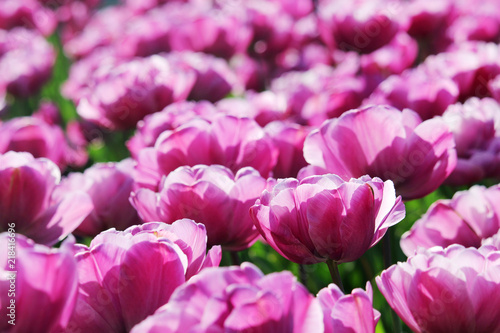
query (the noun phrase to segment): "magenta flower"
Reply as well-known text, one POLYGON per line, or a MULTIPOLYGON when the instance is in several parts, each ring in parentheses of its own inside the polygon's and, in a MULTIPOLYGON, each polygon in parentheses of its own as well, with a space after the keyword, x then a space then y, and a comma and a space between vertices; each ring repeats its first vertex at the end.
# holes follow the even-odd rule
POLYGON ((268 124, 264 129, 269 134, 273 140, 274 144, 279 150, 279 154, 277 163, 273 170, 273 178, 283 178, 296 177, 300 169, 308 165, 303 156, 303 147, 306 136, 310 133, 311 128, 298 125, 298 124, 281 121, 275 121, 268 124))
POLYGON ((94 208, 90 214, 83 221, 73 233, 85 236, 94 236, 105 230, 113 227, 119 230, 123 230, 131 226, 141 222, 136 211, 129 202, 129 198, 133 183, 132 172, 133 174, 134 163, 130 158, 119 163, 98 163, 85 170, 85 173, 70 173, 67 177, 63 179, 59 186, 55 189, 54 196, 59 198, 63 198, 69 193, 78 190, 82 191, 88 194, 92 200, 94 208))
POLYGON ((206 101, 194 102, 181 101, 169 105, 161 111, 148 115, 142 120, 137 123, 137 130, 134 136, 127 142, 127 146, 133 157, 137 157, 141 149, 148 147, 153 147, 158 138, 164 131, 173 130, 187 122, 198 117, 208 120, 215 118, 218 111, 212 104, 206 101))
POLYGON ((373 291, 370 283, 366 282, 366 291, 360 288, 355 288, 350 295, 344 295, 337 285, 331 284, 327 287, 320 290, 317 296, 323 311, 323 319, 325 328, 324 333, 330 333, 337 332, 341 333, 356 332, 374 333, 380 314, 377 310, 373 309, 373 291))
POLYGON ((68 192, 63 198, 57 198, 52 194, 60 180, 61 174, 59 168, 50 160, 43 158, 36 159, 29 153, 8 152, 0 156, 0 215, 1 231, 7 231, 9 223, 16 223, 16 233, 22 234, 32 239, 37 243, 51 245, 62 239, 78 227, 93 209, 92 201, 87 194, 79 191, 68 192))
POLYGON ((305 72, 289 72, 284 74, 272 82, 271 90, 276 93, 285 95, 292 113, 300 123, 306 122, 310 125, 315 125, 319 126, 324 120, 340 116, 344 112, 357 107, 361 104, 366 88, 366 83, 364 79, 355 75, 359 68, 358 60, 352 56, 346 58, 345 62, 340 66, 334 69, 332 67, 324 65, 319 65, 305 72))
POLYGON ((319 28, 321 37, 325 43, 333 49, 352 50, 362 53, 369 53, 387 44, 395 35, 398 32, 399 26, 394 8, 386 1, 371 1, 361 0, 345 2, 340 0, 332 1, 320 1, 318 11, 320 22, 319 28))
POLYGON ((448 125, 453 133, 456 144, 457 156, 457 166, 446 180, 446 184, 461 185, 470 184, 481 180, 485 178, 496 177, 500 176, 500 171, 497 169, 500 162, 500 152, 496 148, 500 143, 500 105, 494 100, 490 98, 480 99, 474 97, 469 99, 463 104, 455 104, 450 106, 443 115, 443 119, 448 125))
POLYGON ((302 170, 299 174, 299 178, 316 173, 334 173, 346 180, 352 177, 359 177, 366 174, 384 179, 391 179, 394 183, 397 193, 407 200, 422 197, 437 189, 456 166, 456 154, 453 135, 442 119, 438 118, 422 121, 416 113, 408 109, 401 111, 389 106, 371 106, 348 112, 337 119, 328 120, 318 129, 311 132, 304 142, 304 157, 312 166, 302 170))
POLYGON ((266 180, 254 169, 249 167, 241 169, 235 174, 225 167, 217 165, 208 166, 202 165, 191 167, 179 167, 164 178, 157 193, 149 189, 140 189, 132 194, 131 201, 144 221, 159 221, 170 223, 181 218, 189 218, 206 225, 209 245, 221 244, 225 249, 238 251, 247 248, 256 240, 259 233, 253 224, 248 211, 262 192, 273 184, 272 179, 266 180))
POLYGON ((213 165, 218 164, 225 166, 235 172, 246 166, 250 166, 257 170, 264 177, 268 177, 277 160, 278 152, 272 141, 260 126, 252 119, 222 115, 215 118, 211 123, 203 119, 194 119, 171 131, 164 131, 157 140, 154 147, 141 150, 138 158, 137 175, 135 179, 139 187, 148 187, 154 189, 159 185, 162 175, 166 175, 180 166, 193 166, 199 164, 213 165))
POLYGON ((266 190, 250 209, 250 213, 257 228, 266 241, 278 252, 286 258, 296 263, 309 264, 331 260, 339 263, 357 260, 367 250, 380 240, 388 228, 404 218, 405 210, 400 196, 396 198, 392 182, 366 176, 346 182, 334 174, 308 177, 300 181, 292 178, 280 180, 270 192, 266 190))
POLYGON ((266 276, 256 267, 249 263, 244 263, 240 266, 207 269, 178 289, 167 304, 160 308, 151 316, 133 328, 132 333, 145 332, 256 332, 323 332, 322 310, 317 300, 302 286, 290 272, 273 273, 266 276))
POLYGON ((407 2, 401 3, 404 17, 407 21, 405 24, 407 32, 412 36, 418 38, 427 38, 431 37, 435 39, 442 39, 446 28, 452 16, 453 2, 449 0, 438 0, 431 2, 424 0, 413 0, 407 2))
POLYGON ((458 100, 459 93, 459 89, 456 83, 450 78, 445 76, 442 72, 429 69, 428 67, 421 66, 413 69, 409 69, 398 75, 392 75, 381 83, 368 99, 364 105, 377 104, 389 104, 396 108, 401 109, 409 108, 417 112, 422 119, 426 120, 443 114, 447 107, 458 100))
POLYGON ((186 52, 175 52, 164 55, 175 67, 182 68, 186 68, 195 72, 196 79, 187 99, 194 100, 206 100, 211 102, 215 102, 225 97, 230 93, 239 93, 243 87, 238 81, 236 75, 225 60, 216 57, 208 54, 185 51, 186 52))
POLYGON ((193 72, 178 69, 164 58, 157 55, 142 59, 135 59, 117 66, 110 71, 100 77, 95 78, 94 86, 88 92, 78 103, 77 110, 81 117, 110 129, 127 129, 134 128, 139 120, 143 119, 147 115, 161 110, 166 106, 174 102, 186 99, 192 87, 195 78, 193 72))
POLYGON ((237 117, 248 117, 254 119, 260 126, 264 126, 275 120, 283 120, 289 117, 289 108, 285 96, 282 94, 276 94, 270 91, 265 91, 258 93, 251 91, 247 91, 244 97, 238 98, 228 98, 218 101, 216 105, 217 109, 223 112, 223 113, 233 115, 237 117))
POLYGON ((205 267, 218 266, 221 256, 220 247, 213 247, 206 256, 206 235, 204 226, 185 219, 168 226, 162 223, 148 223, 141 226, 134 226, 122 232, 111 229, 100 234, 93 239, 89 247, 82 245, 75 248, 79 279, 79 291, 77 304, 68 328, 68 332, 121 332, 128 331, 168 301, 174 290, 192 276, 205 267))
MULTIPOLYGON (((5 232, 0 235, 0 245, 3 250, 0 253, 0 312, 2 316, 0 327, 1 332, 47 332, 51 333, 64 332, 76 303, 78 284, 78 277, 76 269, 76 263, 71 250, 72 243, 68 241, 63 242, 60 248, 56 249, 37 244, 24 236, 19 234, 11 236, 12 232, 5 232), (13 278, 11 271, 17 271, 13 278), (8 249, 12 244, 16 249, 8 249), (15 269, 11 269, 10 265, 15 265, 15 269), (13 238, 16 242, 10 242, 13 238)), ((18 224, 11 221, 12 229, 17 231, 18 224)))
POLYGON ((453 245, 445 249, 437 247, 417 254, 409 258, 407 262, 391 266, 376 278, 377 285, 389 304, 410 328, 413 332, 497 332, 500 325, 500 314, 498 298, 492 296, 500 292, 500 281, 498 273, 500 252, 490 246, 485 246, 478 249, 472 248, 465 248, 460 245, 453 245))
POLYGON ((58 165, 61 170, 65 170, 68 165, 78 167, 83 166, 87 161, 87 153, 80 147, 70 145, 66 139, 61 127, 56 124, 46 123, 41 112, 32 117, 21 117, 15 118, 0 124, 0 153, 4 153, 9 151, 28 152, 37 158, 44 157, 49 159, 58 165))
POLYGON ((3 0, 0 9, 0 29, 10 30, 16 27, 23 27, 36 30, 43 35, 47 36, 54 32, 57 25, 57 21, 53 12, 47 8, 43 7, 40 1, 32 0, 3 0))
POLYGON ((45 83, 50 79, 56 55, 51 45, 40 35, 36 32, 22 28, 16 28, 9 31, 0 30, 0 71, 2 74, 0 77, 0 86, 5 86, 7 91, 12 94, 19 97, 25 98, 38 92, 45 83))
POLYGON ((482 240, 492 236, 500 230, 500 210, 497 203, 500 198, 500 186, 495 186, 488 188, 476 185, 465 191, 457 192, 451 200, 439 200, 432 204, 428 210, 413 226, 410 231, 406 232, 401 239, 401 247, 407 256, 412 255, 419 247, 428 248, 435 246, 446 247, 453 244, 460 244, 467 247, 479 247, 482 240))

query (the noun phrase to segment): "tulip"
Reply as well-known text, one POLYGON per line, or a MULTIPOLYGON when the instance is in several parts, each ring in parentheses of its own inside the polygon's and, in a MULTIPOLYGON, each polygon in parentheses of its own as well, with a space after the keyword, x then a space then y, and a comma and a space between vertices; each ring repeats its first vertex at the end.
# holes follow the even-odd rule
POLYGON ((380 314, 377 310, 373 309, 373 293, 371 285, 368 281, 366 284, 366 291, 360 288, 355 288, 350 295, 344 295, 337 285, 331 284, 327 287, 320 290, 317 296, 323 311, 323 319, 325 328, 324 333, 330 333, 337 332, 342 333, 355 332, 374 333, 380 314))
POLYGON ((339 263, 353 261, 362 256, 364 252, 377 243, 389 228, 403 219, 406 212, 400 196, 396 198, 392 181, 384 182, 378 178, 363 177, 346 181, 335 175, 327 175, 307 177, 300 181, 290 178, 279 181, 271 191, 264 190, 262 195, 250 209, 250 213, 257 228, 266 241, 280 254, 291 261, 302 264, 332 261, 339 263))
POLYGON ((94 236, 105 230, 113 227, 119 230, 123 230, 133 225, 141 223, 135 209, 131 205, 128 200, 132 189, 133 181, 132 174, 134 166, 134 162, 129 158, 118 163, 98 163, 85 170, 85 173, 71 173, 65 178, 62 181, 55 191, 53 196, 61 198, 74 191, 79 190, 83 191, 88 194, 92 201, 94 208, 90 214, 87 216, 73 233, 84 236, 94 236))
POLYGON ((204 100, 215 102, 222 99, 231 93, 238 94, 242 89, 241 85, 238 81, 236 75, 225 60, 207 54, 185 51, 183 52, 173 52, 166 55, 166 58, 173 63, 175 67, 186 68, 195 72, 196 79, 189 94, 188 99, 197 101, 204 100))
POLYGON ((428 248, 435 246, 446 247, 453 244, 460 244, 467 247, 471 246, 476 247, 481 246, 481 241, 497 233, 500 228, 500 210, 497 203, 500 198, 500 186, 493 186, 489 188, 476 185, 467 190, 455 193, 451 200, 439 200, 432 204, 424 215, 412 226, 411 230, 402 235, 401 242, 401 247, 407 256, 412 255, 419 247, 428 248))
POLYGON ((22 28, 15 28, 9 31, 0 30, 0 71, 2 74, 0 77, 0 86, 5 86, 7 91, 12 94, 21 98, 25 98, 37 93, 50 78, 56 55, 54 50, 44 37, 33 31, 22 28))
POLYGON ((328 120, 318 129, 311 132, 304 142, 304 158, 313 166, 300 170, 299 178, 319 172, 336 174, 347 180, 352 177, 359 177, 366 174, 386 180, 390 179, 394 182, 397 193, 407 200, 423 197, 438 188, 453 170, 456 164, 456 154, 453 136, 446 124, 439 118, 424 121, 414 112, 408 109, 401 111, 389 106, 372 106, 348 112, 337 119, 328 120))
POLYGON ((399 109, 409 108, 417 112, 422 119, 425 120, 442 115, 448 106, 458 101, 459 93, 459 87, 451 78, 447 77, 440 71, 435 71, 424 66, 420 66, 416 68, 406 70, 399 75, 392 75, 381 83, 364 104, 366 105, 377 104, 387 104, 399 109))
POLYGON ((443 115, 443 119, 449 126, 453 134, 456 143, 457 157, 457 166, 446 180, 446 184, 459 185, 467 185, 481 180, 485 178, 495 177, 500 175, 497 167, 500 162, 500 152, 496 151, 494 147, 500 143, 500 105, 494 100, 490 98, 479 99, 474 97, 469 99, 463 104, 455 104, 450 106, 443 115))
POLYGON ((60 247, 56 249, 37 244, 20 234, 16 234, 18 225, 11 223, 13 232, 7 232, 0 234, 0 245, 2 249, 0 253, 0 310, 2 317, 0 328, 1 332, 29 332, 40 333, 44 332, 55 333, 64 331, 75 306, 78 286, 78 277, 76 269, 76 263, 71 250, 73 241, 64 241, 60 247), (13 303, 14 310, 9 310, 13 303))
POLYGON ((300 169, 306 166, 307 164, 303 156, 303 147, 306 136, 310 133, 311 129, 297 124, 280 121, 275 121, 268 124, 264 129, 270 135, 279 151, 278 161, 273 171, 273 176, 276 178, 281 178, 296 177, 300 169))
POLYGON ((472 248, 465 248, 460 245, 452 245, 445 249, 438 247, 417 253, 405 262, 392 266, 376 278, 377 285, 389 304, 409 327, 414 332, 499 332, 500 322, 500 307, 499 299, 493 296, 500 292, 500 281, 498 271, 500 267, 500 252, 491 246, 484 246, 478 249, 472 248))
POLYGON ((176 290, 167 304, 160 308, 152 315, 132 329, 131 333, 146 332, 252 332, 323 332, 322 312, 317 300, 300 284, 290 272, 273 273, 266 276, 256 267, 249 263, 244 263, 240 266, 207 269, 176 290))
POLYGON ((229 168, 217 165, 208 166, 202 165, 191 167, 179 167, 163 179, 158 192, 147 189, 140 189, 132 194, 131 201, 144 221, 159 221, 170 223, 181 218, 190 218, 206 226, 209 245, 221 244, 224 249, 238 251, 247 248, 256 240, 259 233, 253 224, 248 211, 260 194, 273 183, 272 179, 266 180, 255 169, 248 167, 240 169, 235 175, 229 168))
POLYGON ((51 124, 40 118, 43 117, 40 112, 31 117, 21 117, 15 118, 0 124, 0 153, 4 153, 9 151, 28 152, 37 158, 44 157, 49 159, 58 165, 61 170, 65 170, 68 165, 76 167, 81 167, 86 163, 88 158, 87 154, 82 147, 74 147, 66 140, 63 130, 56 124, 51 124))
POLYGON ((41 1, 25 0, 3 0, 0 9, 0 29, 10 30, 19 27, 23 27, 31 29, 40 33, 45 36, 48 36, 53 33, 57 25, 57 21, 53 12, 49 9, 42 6, 41 1))
POLYGON ((162 176, 168 174, 180 166, 194 166, 198 164, 212 165, 217 164, 225 166, 236 172, 240 169, 247 166, 253 167, 264 177, 268 177, 277 161, 278 152, 271 139, 254 120, 247 118, 239 118, 227 115, 221 115, 210 122, 200 118, 194 119, 171 131, 164 131, 157 140, 154 147, 143 149, 139 154, 135 180, 138 187, 157 188, 162 176))
POLYGON ((69 192, 62 198, 57 198, 53 195, 55 188, 60 181, 61 174, 59 168, 50 160, 43 158, 36 159, 29 153, 8 152, 0 156, 0 231, 7 231, 9 223, 16 223, 16 233, 22 234, 41 244, 52 245, 65 237, 80 225, 93 209, 92 201, 87 194, 80 191, 69 192))
POLYGON ((213 247, 206 256, 206 235, 204 226, 185 219, 169 225, 155 222, 129 228, 122 232, 111 229, 100 234, 93 239, 89 247, 82 245, 75 247, 75 257, 77 261, 79 280, 79 292, 76 307, 68 328, 68 332, 121 332, 128 331, 168 301, 174 290, 203 268, 219 265, 221 252, 219 247, 213 247))
POLYGON ((135 127, 138 121, 142 119, 147 115, 161 110, 166 106, 174 102, 186 99, 194 83, 194 73, 176 68, 163 57, 155 55, 147 58, 137 59, 118 65, 110 71, 95 79, 94 85, 78 103, 77 111, 81 117, 109 129, 130 129, 135 127))
POLYGON ((141 149, 148 147, 153 147, 160 134, 168 130, 172 130, 195 118, 200 117, 207 120, 213 119, 218 111, 212 104, 206 101, 194 102, 181 101, 169 105, 161 111, 148 115, 142 120, 137 123, 137 130, 134 136, 127 142, 127 146, 133 157, 137 158, 141 149))
POLYGON ((396 7, 385 1, 371 1, 361 0, 346 2, 339 0, 333 1, 320 1, 318 10, 320 23, 320 36, 327 45, 333 49, 337 48, 343 50, 353 50, 362 53, 369 53, 381 47, 390 42, 399 29, 399 23, 396 16, 397 12, 392 8, 396 7))

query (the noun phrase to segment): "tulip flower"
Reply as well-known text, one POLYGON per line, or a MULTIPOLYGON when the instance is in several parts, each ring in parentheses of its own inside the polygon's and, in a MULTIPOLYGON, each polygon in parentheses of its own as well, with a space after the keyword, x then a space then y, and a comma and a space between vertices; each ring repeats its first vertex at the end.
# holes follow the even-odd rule
POLYGON ((320 1, 318 11, 320 23, 320 34, 324 42, 333 49, 337 48, 343 50, 353 50, 362 53, 369 53, 381 47, 390 42, 399 29, 399 23, 396 16, 397 13, 391 5, 386 1, 373 1, 361 0, 351 1, 347 3, 340 0, 332 1, 320 1))
POLYGON ((221 254, 219 247, 214 247, 206 255, 206 235, 204 226, 185 219, 169 225, 155 222, 129 228, 122 232, 111 229, 100 234, 93 239, 89 247, 82 245, 75 247, 79 279, 79 292, 76 307, 68 328, 68 332, 121 332, 128 331, 167 302, 175 289, 200 270, 206 267, 218 266, 221 254))
POLYGON ((456 167, 444 183, 455 185, 467 185, 481 180, 485 178, 496 177, 500 177, 500 171, 497 169, 500 162, 500 152, 496 148, 500 143, 500 105, 494 100, 490 98, 479 99, 475 97, 469 99, 463 104, 456 104, 449 106, 443 115, 443 119, 448 125, 453 133, 454 139, 456 143, 457 157, 457 163, 456 167))
POLYGON ((268 177, 276 164, 278 156, 278 150, 273 144, 272 140, 254 120, 247 118, 239 118, 227 115, 221 115, 210 122, 202 118, 194 119, 171 131, 164 131, 157 140, 154 147, 143 149, 139 154, 135 180, 138 187, 157 188, 162 176, 168 174, 180 166, 194 166, 198 164, 212 165, 217 164, 225 166, 236 172, 240 169, 247 166, 253 167, 264 177, 268 177))
POLYGON ((304 142, 304 157, 312 166, 302 170, 299 174, 300 179, 307 175, 328 172, 336 174, 347 180, 352 177, 359 177, 366 174, 386 180, 391 179, 394 183, 397 193, 407 200, 423 197, 438 188, 453 170, 456 164, 456 153, 453 135, 440 117, 423 122, 416 113, 407 109, 400 111, 392 107, 380 105, 349 111, 337 119, 328 120, 318 129, 311 132, 304 142))
POLYGON ((134 128, 139 120, 143 119, 147 115, 161 110, 166 106, 174 102, 186 99, 194 83, 195 78, 194 73, 176 68, 163 57, 155 55, 147 58, 133 60, 119 65, 102 75, 94 78, 94 84, 84 97, 79 100, 77 111, 81 117, 109 129, 127 129, 134 128))
POLYGON ((179 167, 163 179, 158 192, 147 189, 140 189, 132 193, 131 201, 144 221, 159 221, 170 223, 181 218, 189 218, 204 224, 207 229, 208 245, 220 244, 225 249, 237 251, 247 248, 256 240, 259 233, 253 224, 248 211, 262 192, 273 184, 273 179, 265 180, 255 169, 248 167, 240 169, 235 175, 229 168, 218 165, 199 165, 192 167, 179 167))
POLYGON ((339 263, 353 261, 362 256, 364 252, 377 243, 385 233, 389 227, 399 222, 404 218, 405 210, 401 197, 396 197, 391 180, 384 182, 378 178, 363 177, 345 181, 334 174, 307 177, 300 181, 290 178, 279 181, 271 191, 266 190, 250 209, 250 213, 257 228, 266 241, 279 253, 291 261, 302 264, 332 261, 339 263))
POLYGON ((497 203, 500 199, 500 186, 494 186, 487 188, 475 184, 468 190, 455 193, 451 200, 439 200, 432 204, 426 213, 412 226, 411 230, 402 235, 401 242, 401 247, 407 256, 412 255, 419 247, 428 248, 435 246, 446 247, 453 244, 460 244, 467 247, 479 247, 482 240, 492 236, 500 230, 500 210, 497 203))
POLYGON ((50 248, 43 245, 36 244, 31 240, 20 234, 16 234, 18 225, 13 222, 11 224, 13 232, 5 232, 0 235, 0 286, 0 311, 2 318, 0 325, 0 332, 28 332, 39 333, 46 332, 53 333, 64 332, 76 303, 78 284, 78 275, 76 269, 76 262, 71 251, 72 241, 64 241, 59 248, 50 248))
POLYGON ((73 233, 84 236, 94 236, 105 230, 113 227, 119 230, 123 230, 131 226, 141 222, 136 211, 129 202, 129 198, 133 183, 132 175, 134 163, 130 158, 117 163, 98 163, 85 170, 84 173, 71 173, 61 181, 60 185, 55 189, 54 196, 62 198, 73 191, 79 190, 87 193, 92 200, 94 208, 90 214, 82 222, 73 233))
POLYGON ((324 317, 323 319, 325 328, 324 333, 331 333, 335 332, 342 333, 355 332, 374 333, 380 314, 377 310, 373 309, 373 293, 371 285, 368 281, 366 284, 366 291, 360 288, 355 288, 350 295, 344 295, 337 285, 331 284, 327 287, 320 290, 317 296, 322 308, 324 317))
POLYGON ((318 302, 295 278, 290 272, 273 273, 266 276, 256 267, 249 263, 244 263, 240 266, 207 269, 176 290, 167 304, 160 308, 152 315, 132 329, 131 333, 148 332, 238 332, 323 332, 322 310, 318 302))
POLYGON ((60 181, 61 175, 59 168, 50 160, 43 158, 36 159, 29 153, 8 152, 0 156, 0 231, 7 231, 9 223, 16 223, 16 233, 22 234, 41 244, 52 245, 65 237, 80 225, 93 209, 92 201, 86 193, 79 191, 68 192, 63 198, 54 197, 54 190, 60 181))
POLYGON ((200 117, 207 120, 214 118, 218 111, 212 104, 206 101, 195 102, 181 101, 169 105, 161 111, 148 115, 142 120, 137 123, 137 130, 134 136, 127 142, 127 146, 133 157, 137 158, 141 149, 148 147, 153 147, 160 134, 168 130, 172 130, 195 118, 200 117))
POLYGON ((22 0, 3 0, 0 10, 0 29, 10 30, 19 27, 23 27, 31 29, 40 33, 45 36, 48 36, 53 33, 57 25, 57 20, 54 14, 50 9, 43 6, 42 1, 22 0))
POLYGON ((376 278, 377 285, 389 304, 413 332, 498 332, 500 325, 500 303, 498 298, 493 296, 500 292, 500 281, 498 272, 500 268, 500 252, 491 246, 484 246, 478 249, 468 248, 455 244, 445 249, 437 247, 417 253, 405 262, 392 266, 376 278))
MULTIPOLYGON (((50 79, 56 55, 54 50, 50 44, 42 36, 35 32, 24 28, 15 28, 8 31, 0 30, 0 71, 2 74, 0 77, 0 86, 5 86, 7 91, 12 94, 21 98, 26 98, 34 94, 38 93, 42 86, 50 79)), ((2 9, 8 4, 3 3, 2 9)), ((2 21, 1 14, 0 8, 0 21, 2 21)))
POLYGON ((47 123, 45 119, 40 119, 41 115, 39 112, 36 116, 15 118, 0 124, 0 153, 4 153, 9 151, 28 152, 37 158, 44 157, 49 159, 55 163, 61 170, 65 170, 68 166, 81 167, 86 163, 88 158, 87 154, 82 147, 70 145, 68 140, 66 140, 65 135, 61 128, 56 124, 47 123))

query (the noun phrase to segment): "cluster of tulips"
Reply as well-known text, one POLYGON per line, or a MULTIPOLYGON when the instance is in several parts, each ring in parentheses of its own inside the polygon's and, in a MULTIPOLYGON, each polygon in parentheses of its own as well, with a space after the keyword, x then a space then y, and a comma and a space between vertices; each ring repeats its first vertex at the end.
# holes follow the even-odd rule
POLYGON ((500 226, 500 2, 494 0, 146 0, 0 0, 0 332, 133 332, 396 332, 409 329, 415 332, 500 332, 500 226))

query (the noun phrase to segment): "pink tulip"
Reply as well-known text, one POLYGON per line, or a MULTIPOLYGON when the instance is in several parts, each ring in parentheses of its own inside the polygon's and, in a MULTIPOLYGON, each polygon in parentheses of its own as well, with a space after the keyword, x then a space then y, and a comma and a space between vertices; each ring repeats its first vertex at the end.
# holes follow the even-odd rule
POLYGON ((327 287, 320 290, 317 296, 323 310, 324 320, 323 318, 325 328, 324 333, 330 333, 337 332, 342 333, 355 332, 374 333, 380 314, 377 310, 373 309, 373 293, 371 285, 368 281, 366 284, 366 291, 360 288, 355 288, 350 295, 344 295, 337 285, 331 284, 327 287))
POLYGON ((62 198, 57 198, 52 194, 60 180, 61 174, 59 168, 50 160, 43 158, 36 159, 29 153, 8 152, 0 156, 0 215, 1 231, 8 230, 8 223, 16 223, 16 233, 22 234, 41 244, 52 245, 66 236, 79 226, 82 221, 86 218, 93 208, 92 202, 86 193, 79 191, 70 192, 62 198))
POLYGON ((432 204, 425 215, 416 222, 411 229, 401 237, 401 247, 407 256, 412 255, 419 247, 428 248, 435 246, 445 247, 454 244, 460 244, 467 247, 471 246, 479 247, 482 240, 492 236, 500 230, 500 210, 497 203, 500 198, 500 186, 495 186, 488 188, 476 185, 465 191, 457 192, 451 200, 439 200, 432 204))
POLYGON ((95 80, 94 85, 78 103, 77 110, 81 117, 110 129, 127 129, 134 128, 139 120, 143 119, 147 115, 161 110, 166 106, 174 102, 186 99, 194 83, 194 73, 178 69, 164 58, 155 55, 147 58, 132 60, 117 66, 110 71, 95 80))
POLYGON ((308 177, 300 181, 292 178, 280 180, 270 192, 266 190, 250 209, 250 213, 257 228, 266 241, 279 253, 291 261, 303 264, 309 264, 331 260, 339 263, 353 261, 359 258, 367 250, 380 240, 388 228, 404 218, 405 210, 400 196, 396 198, 392 182, 366 176, 346 182, 334 174, 308 177))
POLYGON ((456 83, 450 78, 446 77, 443 73, 421 66, 413 69, 409 69, 398 75, 392 75, 380 84, 370 97, 365 101, 365 105, 378 104, 388 104, 400 109, 408 108, 417 112, 422 119, 426 120, 443 114, 447 107, 458 100, 459 93, 459 89, 456 83))
POLYGON ((239 118, 227 115, 222 115, 213 119, 211 123, 203 119, 194 119, 171 131, 164 131, 157 140, 154 147, 144 149, 139 153, 136 180, 138 187, 147 187, 153 189, 157 188, 162 176, 168 174, 180 166, 193 166, 199 164, 213 165, 218 164, 225 166, 235 172, 246 166, 250 166, 257 170, 264 177, 268 177, 277 160, 278 152, 272 141, 264 131, 254 120, 247 118, 239 118))
POLYGON ((403 5, 402 10, 404 15, 407 20, 404 25, 411 36, 419 38, 439 37, 443 38, 444 32, 448 25, 451 15, 452 17, 453 2, 449 0, 438 0, 431 2, 424 0, 413 0, 401 4, 403 5))
POLYGON ((49 159, 58 165, 61 170, 65 170, 67 166, 82 167, 87 161, 88 155, 81 147, 70 145, 63 132, 60 126, 56 124, 51 124, 40 118, 44 117, 41 113, 37 113, 34 117, 21 117, 15 118, 0 124, 0 153, 4 153, 9 151, 28 152, 37 158, 44 157, 49 159))
POLYGON ((253 224, 248 211, 264 189, 273 185, 272 179, 266 181, 257 171, 249 167, 241 169, 235 174, 225 167, 217 165, 208 166, 202 165, 191 167, 179 167, 164 178, 157 193, 147 189, 140 189, 132 194, 131 201, 144 221, 159 221, 170 223, 181 218, 189 218, 206 225, 209 245, 221 244, 225 249, 238 251, 249 247, 256 240, 259 233, 253 224))
POLYGON ((187 99, 194 100, 206 100, 211 102, 215 102, 225 97, 231 93, 239 93, 242 89, 242 85, 239 83, 235 73, 231 69, 226 61, 208 54, 185 51, 186 52, 174 52, 170 53, 165 56, 175 67, 184 68, 195 72, 196 79, 187 99))
POLYGON ((36 32, 22 28, 15 28, 9 31, 0 30, 0 74, 0 86, 5 86, 7 91, 12 94, 21 98, 25 98, 31 95, 38 93, 42 86, 50 79, 56 55, 51 45, 40 35, 36 32))
POLYGON ((467 185, 481 180, 485 178, 496 177, 500 176, 500 171, 497 169, 500 162, 500 151, 496 151, 495 147, 500 143, 500 105, 494 100, 490 98, 479 99, 475 97, 469 99, 463 104, 455 104, 450 106, 443 115, 443 119, 448 125, 453 133, 456 144, 457 156, 457 166, 446 180, 446 184, 459 185, 467 185))
POLYGON ((0 9, 0 29, 10 30, 16 27, 23 27, 35 30, 45 36, 47 36, 53 33, 57 25, 56 17, 52 11, 42 6, 38 0, 3 0, 0 9))
POLYGON ((83 191, 89 195, 92 200, 94 208, 87 218, 86 217, 74 232, 76 234, 86 236, 94 236, 105 230, 113 227, 119 230, 123 230, 131 226, 141 222, 135 210, 128 201, 133 184, 132 171, 133 173, 134 163, 130 158, 119 163, 98 163, 85 170, 85 173, 70 173, 61 183, 56 189, 54 195, 55 197, 64 198, 67 194, 77 190, 83 191))
POLYGON ((373 1, 359 0, 347 2, 340 0, 332 1, 319 1, 319 6, 318 10, 320 22, 320 34, 322 39, 329 47, 344 50, 353 50, 362 53, 369 53, 383 46, 389 42, 399 30, 399 23, 396 16, 398 12, 394 10, 398 6, 388 1, 373 1))
MULTIPOLYGON (((2 249, 0 253, 0 311, 2 318, 0 328, 1 332, 27 332, 40 333, 44 332, 55 333, 64 332, 76 303, 78 284, 78 277, 76 269, 76 263, 71 250, 72 242, 66 240, 58 249, 36 244, 31 240, 20 234, 13 236, 9 233, 5 232, 0 235, 0 245, 2 249), (13 246, 16 248, 11 250, 9 246, 13 246), (18 273, 10 273, 14 270, 18 273)), ((18 225, 14 225, 12 229, 17 231, 18 225)))
POLYGON ((311 129, 294 123, 289 123, 282 121, 275 121, 268 124, 264 129, 270 136, 273 140, 274 144, 279 150, 278 162, 273 170, 273 178, 281 178, 296 177, 300 169, 308 165, 303 156, 303 147, 306 136, 310 133, 311 129))
POLYGON ((321 308, 318 302, 295 278, 290 272, 273 273, 266 276, 256 267, 249 263, 244 263, 240 266, 207 269, 178 289, 167 304, 160 308, 152 315, 132 329, 131 333, 148 332, 274 332, 280 333, 291 332, 323 332, 323 325, 321 308))
POLYGON ((137 157, 141 149, 148 147, 153 147, 158 138, 164 131, 173 130, 187 122, 195 118, 200 117, 207 120, 214 119, 218 111, 212 104, 206 101, 194 102, 181 101, 169 105, 161 111, 148 115, 142 120, 138 122, 136 134, 127 142, 127 146, 133 157, 137 157))
POLYGON ((407 262, 391 266, 376 278, 377 285, 389 304, 410 328, 414 332, 500 332, 500 319, 499 300, 496 296, 500 291, 500 281, 498 271, 500 267, 500 252, 491 246, 485 246, 478 249, 472 248, 465 248, 460 245, 452 245, 445 249, 436 247, 429 250, 420 252, 409 258, 407 262))
POLYGON ((359 177, 366 174, 384 179, 391 179, 394 183, 397 193, 407 200, 422 197, 437 189, 456 166, 456 153, 452 133, 440 117, 424 121, 414 112, 408 109, 401 111, 389 106, 380 106, 371 106, 348 112, 337 119, 328 120, 318 129, 311 132, 304 142, 304 157, 312 166, 302 170, 299 174, 299 179, 311 174, 322 172, 334 173, 346 180, 352 177, 359 177))
POLYGON ((82 245, 75 248, 79 279, 79 291, 77 304, 69 325, 67 332, 121 332, 128 331, 168 301, 174 290, 204 267, 210 267, 219 265, 221 253, 218 247, 212 248, 206 256, 206 235, 204 226, 186 219, 178 221, 171 225, 160 223, 148 223, 141 226, 134 226, 122 232, 111 229, 100 234, 93 239, 89 247, 82 245))

